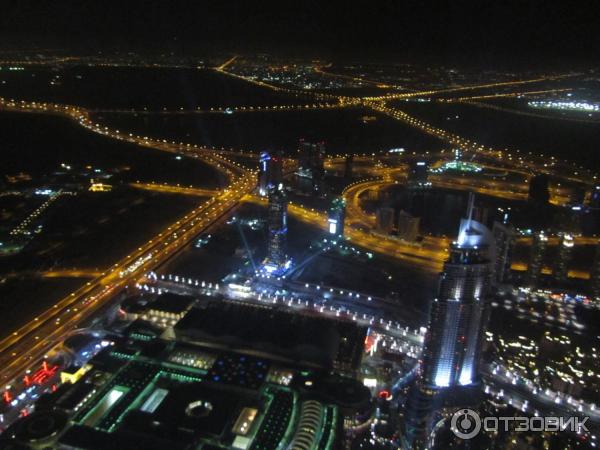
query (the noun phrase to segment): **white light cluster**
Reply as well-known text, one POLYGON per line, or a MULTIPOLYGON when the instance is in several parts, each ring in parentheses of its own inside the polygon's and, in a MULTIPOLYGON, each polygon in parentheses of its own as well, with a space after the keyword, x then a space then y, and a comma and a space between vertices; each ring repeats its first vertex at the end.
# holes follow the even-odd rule
POLYGON ((580 102, 572 101, 528 101, 528 106, 535 108, 555 109, 564 110, 582 111, 589 112, 600 112, 600 104, 589 103, 584 101, 580 102))

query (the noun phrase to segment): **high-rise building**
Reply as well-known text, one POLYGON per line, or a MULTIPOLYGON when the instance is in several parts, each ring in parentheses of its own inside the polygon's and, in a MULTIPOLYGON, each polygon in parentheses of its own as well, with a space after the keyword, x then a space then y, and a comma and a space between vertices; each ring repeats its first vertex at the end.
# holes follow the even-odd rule
POLYGON ((324 168, 325 150, 325 146, 323 142, 316 143, 312 143, 302 140, 299 141, 298 158, 298 169, 296 173, 299 178, 309 180, 311 189, 315 193, 321 193, 324 189, 324 178, 325 172, 324 168))
POLYGON ((415 383, 410 389, 406 405, 403 432, 401 436, 401 449, 420 450, 425 450, 430 448, 429 444, 432 426, 432 414, 443 406, 437 389, 431 387, 424 383, 422 379, 418 378, 415 383))
POLYGON ((330 208, 328 212, 328 233, 336 237, 344 237, 345 205, 345 200, 341 197, 336 197, 333 201, 330 208))
POLYGON ((600 210, 600 185, 594 185, 589 194, 589 207, 592 209, 596 210, 600 210))
POLYGON ((353 160, 354 156, 351 154, 345 157, 345 162, 344 177, 347 181, 348 180, 352 179, 353 173, 353 160))
POLYGON ((420 218, 413 216, 409 213, 403 210, 401 210, 399 214, 398 221, 398 237, 404 240, 412 242, 416 240, 419 234, 419 230, 420 218))
POLYGON ((489 293, 491 268, 488 252, 493 243, 493 239, 489 230, 478 222, 467 219, 461 222, 461 231, 458 241, 451 246, 450 258, 446 261, 440 281, 438 296, 434 299, 431 310, 428 332, 424 346, 422 370, 423 379, 428 385, 440 388, 461 385, 469 385, 477 379, 479 354, 482 342, 484 311, 489 293))
POLYGON ((271 156, 268 152, 261 152, 259 159, 258 189, 261 196, 265 196, 268 195, 269 189, 271 187, 277 186, 281 183, 283 178, 282 167, 283 158, 279 155, 275 155, 271 156))
POLYGON ((376 212, 376 230, 381 233, 386 234, 391 233, 394 227, 395 217, 395 212, 393 208, 389 207, 379 207, 376 212))
POLYGON ((379 189, 375 188, 373 189, 369 189, 368 188, 366 198, 367 196, 367 200, 371 201, 375 201, 375 202, 380 200, 381 196, 380 197, 381 192, 379 189))
POLYGON ((543 262, 546 250, 548 238, 543 232, 544 231, 533 233, 532 239, 533 238, 531 247, 530 258, 527 274, 528 280, 528 284, 533 287, 538 286, 543 265, 543 262))
POLYGON ((287 197, 282 182, 276 186, 272 186, 269 190, 268 195, 268 234, 267 255, 263 265, 263 270, 269 273, 279 274, 286 270, 290 264, 286 254, 287 232, 287 197))
POLYGON ((596 246, 596 250, 594 259, 590 274, 591 291, 593 300, 598 304, 600 304, 600 242, 596 246))
POLYGON ((529 201, 539 205, 547 205, 549 201, 550 197, 549 188, 549 179, 547 175, 543 174, 539 174, 531 178, 529 185, 529 201))
POLYGON ((447 393, 474 385, 479 381, 479 367, 485 327, 487 320, 487 307, 491 274, 491 264, 488 253, 493 250, 494 242, 491 232, 482 224, 471 218, 473 201, 472 196, 469 203, 469 214, 461 222, 458 240, 452 244, 449 258, 444 265, 437 296, 432 303, 420 366, 419 378, 411 390, 405 424, 405 437, 411 448, 426 448, 430 431, 431 417, 441 398, 447 393))
POLYGON ((493 274, 493 281, 497 284, 501 284, 505 282, 510 272, 510 257, 513 249, 515 238, 515 230, 513 226, 507 223, 503 223, 496 221, 493 222, 492 233, 495 244, 495 250, 493 258, 494 267, 493 274))
POLYGON ((556 281, 561 282, 567 281, 569 265, 571 261, 574 244, 574 239, 572 235, 568 233, 561 233, 559 235, 558 254, 556 260, 556 264, 554 268, 554 277, 556 281))
POLYGON ((426 188, 431 186, 431 184, 428 180, 428 166, 427 162, 423 161, 417 161, 411 165, 408 176, 408 187, 413 188, 426 188))

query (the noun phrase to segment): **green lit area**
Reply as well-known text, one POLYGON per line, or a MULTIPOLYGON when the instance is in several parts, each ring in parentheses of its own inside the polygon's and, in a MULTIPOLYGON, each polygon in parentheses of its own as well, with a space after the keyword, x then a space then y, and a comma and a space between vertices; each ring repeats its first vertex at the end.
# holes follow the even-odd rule
POLYGON ((435 173, 442 173, 448 171, 469 172, 473 172, 477 173, 482 171, 483 169, 482 167, 474 163, 466 161, 456 160, 455 160, 444 163, 440 167, 430 170, 430 172, 435 173))
POLYGON ((111 388, 83 419, 82 424, 93 427, 97 425, 111 410, 129 390, 127 387, 120 386, 116 386, 111 388))
POLYGON ((98 354, 90 363, 92 367, 70 390, 88 386, 86 395, 75 405, 70 427, 60 437, 59 444, 76 448, 99 448, 107 442, 118 442, 126 448, 139 440, 143 448, 168 448, 170 441, 185 448, 231 448, 241 450, 274 450, 288 448, 323 450, 333 448, 338 436, 337 429, 341 422, 338 407, 315 393, 306 393, 318 378, 314 371, 285 366, 265 359, 189 346, 157 339, 149 340, 133 338, 125 345, 117 345, 98 354), (237 373, 241 376, 236 378, 230 375, 237 373))

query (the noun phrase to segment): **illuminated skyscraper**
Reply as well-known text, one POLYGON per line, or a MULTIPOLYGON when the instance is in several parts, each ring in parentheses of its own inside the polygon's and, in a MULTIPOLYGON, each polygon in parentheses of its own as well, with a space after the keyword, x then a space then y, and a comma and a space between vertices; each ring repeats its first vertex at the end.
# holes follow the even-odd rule
POLYGON ((494 221, 492 229, 492 234, 494 238, 495 246, 493 278, 494 282, 498 284, 501 284, 505 282, 510 272, 510 257, 514 243, 515 235, 515 230, 513 226, 507 223, 503 223, 496 221, 494 221))
POLYGON ((275 187, 282 182, 282 163, 283 159, 278 155, 272 156, 267 152, 261 152, 259 160, 258 191, 261 196, 267 196, 270 187, 275 187))
POLYGON ((461 230, 458 241, 451 246, 450 258, 446 261, 440 281, 438 296, 434 299, 431 310, 428 332, 425 342, 423 355, 422 376, 426 384, 440 388, 458 385, 469 385, 475 381, 478 373, 479 352, 481 348, 484 311, 489 293, 491 268, 488 252, 489 246, 493 244, 491 234, 485 226, 472 220, 466 219, 461 222, 461 230))
POLYGON ((276 186, 270 186, 268 194, 268 233, 267 256, 263 264, 263 270, 269 273, 280 274, 290 266, 286 254, 287 222, 287 198, 282 182, 276 186))
POLYGON ((310 189, 315 193, 322 193, 324 186, 324 178, 325 172, 324 168, 325 150, 325 144, 322 142, 316 143, 312 143, 305 141, 302 139, 299 144, 298 155, 298 169, 297 174, 299 178, 307 180, 310 184, 310 189))
POLYGON ((407 439, 412 448, 425 448, 429 435, 431 416, 436 408, 440 398, 451 389, 473 385, 479 381, 479 366, 484 332, 487 321, 487 306, 491 277, 491 264, 488 253, 493 250, 494 242, 491 233, 484 225, 472 219, 473 198, 471 195, 467 219, 461 221, 458 240, 452 244, 449 258, 446 262, 440 278, 438 294, 432 303, 427 331, 422 355, 419 379, 413 387, 409 401, 405 427, 407 439))
POLYGON ((566 282, 568 275, 568 270, 572 255, 574 244, 574 239, 572 235, 568 233, 559 233, 559 240, 558 253, 554 270, 554 278, 560 282, 566 282))
POLYGON ((338 197, 333 200, 331 207, 328 212, 328 233, 339 238, 344 236, 345 207, 345 201, 342 197, 338 197))
POLYGON ((528 284, 533 287, 537 286, 539 282, 548 239, 542 230, 533 234, 533 239, 531 247, 530 259, 528 267, 528 271, 527 275, 528 279, 528 284))

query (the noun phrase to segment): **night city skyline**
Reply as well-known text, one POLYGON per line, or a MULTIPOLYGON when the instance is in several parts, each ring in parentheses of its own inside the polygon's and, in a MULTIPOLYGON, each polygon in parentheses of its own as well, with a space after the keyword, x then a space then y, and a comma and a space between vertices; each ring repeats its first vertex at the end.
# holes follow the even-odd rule
POLYGON ((393 1, 348 3, 296 2, 85 2, 7 2, 0 17, 0 426, 0 449, 245 450, 595 449, 600 431, 600 152, 600 41, 592 2, 441 2, 393 1))

